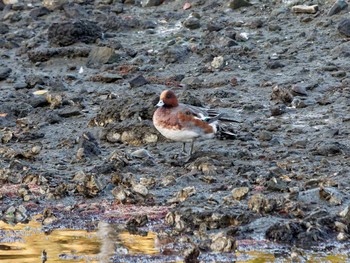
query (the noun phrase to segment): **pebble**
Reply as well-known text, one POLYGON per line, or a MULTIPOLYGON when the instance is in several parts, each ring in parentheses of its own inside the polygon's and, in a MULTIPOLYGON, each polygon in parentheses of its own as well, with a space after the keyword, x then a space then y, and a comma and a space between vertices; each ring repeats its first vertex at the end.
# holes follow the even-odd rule
POLYGON ((68 0, 43 0, 42 4, 43 6, 44 7, 48 9, 53 11, 54 10, 61 8, 64 4, 68 3, 68 0))
POLYGON ((112 48, 106 47, 96 47, 91 50, 91 51, 88 57, 87 64, 90 67, 95 65, 106 64, 110 64, 118 62, 121 58, 121 54, 114 52, 116 51, 112 48))
POLYGON ((149 82, 144 76, 140 75, 139 75, 135 77, 129 81, 130 88, 135 88, 143 86, 149 83, 149 82))
POLYGON ((0 81, 7 79, 10 75, 12 71, 12 69, 11 68, 3 67, 5 68, 0 68, 0 81))
POLYGON ((347 37, 350 37, 350 19, 344 19, 339 22, 338 27, 337 27, 339 32, 347 37))
POLYGON ((241 200, 246 197, 249 191, 249 188, 247 187, 238 187, 240 188, 235 188, 231 191, 232 197, 236 200, 241 200))
POLYGON ((327 15, 330 16, 334 15, 340 12, 348 7, 348 3, 344 0, 337 0, 332 6, 330 10, 328 11, 327 15))
POLYGON ((313 5, 309 6, 303 5, 298 5, 294 6, 290 9, 295 13, 302 13, 315 14, 318 10, 319 9, 318 5, 313 5))
POLYGON ((219 57, 214 57, 213 61, 211 62, 211 66, 216 69, 219 69, 223 67, 224 65, 224 57, 222 56, 217 56, 219 57))
POLYGON ((200 20, 198 18, 191 15, 189 17, 182 22, 183 26, 189 29, 191 29, 191 30, 200 28, 200 20))
POLYGON ((238 9, 242 7, 247 7, 252 5, 251 3, 245 0, 232 0, 228 3, 228 7, 232 9, 238 9))

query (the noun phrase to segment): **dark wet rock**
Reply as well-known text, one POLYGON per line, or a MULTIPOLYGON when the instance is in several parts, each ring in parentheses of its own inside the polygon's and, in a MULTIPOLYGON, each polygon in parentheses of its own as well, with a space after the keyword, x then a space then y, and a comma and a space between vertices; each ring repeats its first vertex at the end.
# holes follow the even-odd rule
POLYGON ((25 75, 25 81, 27 85, 27 88, 32 88, 36 86, 37 85, 45 85, 47 80, 48 80, 48 76, 43 75, 39 75, 32 74, 28 75, 25 75))
POLYGON ((117 53, 116 52, 113 48, 107 47, 96 47, 91 50, 91 51, 88 57, 87 64, 89 66, 99 65, 104 64, 112 64, 118 62, 121 58, 121 54, 117 53))
POLYGON ((10 75, 12 71, 12 69, 11 68, 3 67, 5 68, 0 68, 0 81, 7 79, 10 75))
POLYGON ((350 19, 343 19, 338 25, 338 31, 342 34, 348 37, 350 37, 350 19))
POLYGON ((147 84, 148 83, 150 82, 144 77, 145 76, 139 75, 138 76, 130 80, 129 83, 131 88, 135 88, 140 87, 147 84))
POLYGON ((214 21, 211 21, 207 23, 207 30, 210 32, 215 31, 219 31, 223 29, 224 27, 224 25, 218 22, 214 21))
POLYGON ((304 87, 300 85, 293 85, 291 88, 290 93, 291 91, 291 95, 296 96, 306 96, 308 95, 305 87, 304 87))
POLYGON ((126 224, 128 229, 132 228, 136 228, 145 226, 149 221, 149 220, 147 215, 139 215, 141 216, 136 216, 132 218, 129 219, 126 224))
POLYGON ((68 57, 72 58, 77 57, 86 57, 90 54, 91 48, 89 47, 82 47, 72 46, 72 47, 50 48, 37 48, 29 51, 28 54, 28 58, 33 62, 42 62, 50 60, 51 58, 60 57, 68 57))
POLYGON ((161 5, 164 1, 165 0, 143 0, 142 3, 142 7, 146 7, 157 6, 161 5))
POLYGON ((321 142, 320 144, 313 149, 312 150, 312 151, 314 155, 329 156, 334 156, 343 154, 346 149, 346 147, 338 142, 321 142))
POLYGON ((245 0, 231 0, 228 5, 228 7, 234 9, 238 9, 242 7, 247 7, 252 5, 249 1, 245 0))
POLYGON ((36 18, 41 17, 49 14, 50 12, 50 10, 45 7, 37 7, 39 8, 35 8, 30 11, 29 16, 30 16, 35 19, 38 19, 36 18))
POLYGON ((348 3, 344 0, 337 0, 332 6, 330 10, 328 11, 327 15, 330 16, 334 15, 347 8, 348 7, 348 3))
POLYGON ((281 62, 277 60, 270 60, 272 61, 268 61, 266 64, 268 69, 276 69, 285 67, 285 65, 281 62))
POLYGON ((9 32, 9 26, 8 25, 4 23, 0 23, 0 35, 1 35, 5 34, 9 32))
POLYGON ((292 102, 293 100, 293 96, 290 91, 286 88, 280 87, 277 85, 272 88, 271 100, 276 100, 280 102, 287 103, 287 104, 292 102))
POLYGON ((80 5, 76 3, 70 2, 66 2, 62 7, 66 16, 69 18, 73 19, 80 18, 88 18, 89 16, 89 15, 84 8, 80 5))
POLYGON ((134 16, 130 17, 131 16, 125 17, 114 15, 110 15, 107 19, 102 22, 104 23, 100 25, 105 29, 115 31, 125 31, 135 29, 142 27, 142 21, 138 19, 138 18, 134 16))
POLYGON ((102 36, 102 31, 100 27, 94 22, 87 20, 79 20, 78 21, 74 21, 55 23, 51 24, 48 30, 48 40, 50 45, 57 46, 66 46, 81 42, 86 44, 93 43, 102 36))
POLYGON ((5 5, 2 0, 0 0, 0 11, 2 11, 4 9, 5 5))
POLYGON ((189 54, 190 50, 185 46, 175 46, 173 47, 169 47, 163 50, 163 51, 161 54, 161 58, 167 63, 179 63, 183 61, 185 61, 189 54))
POLYGON ((82 114, 81 109, 80 109, 77 107, 67 107, 62 110, 58 112, 58 114, 59 116, 64 118, 68 118, 81 115, 82 114))
POLYGON ((271 116, 279 116, 287 112, 285 111, 287 110, 285 105, 284 104, 280 104, 278 105, 271 106, 270 110, 271 114, 271 116))
POLYGON ((93 135, 89 132, 86 132, 82 134, 82 135, 79 139, 78 149, 78 153, 80 150, 81 155, 79 156, 81 157, 80 159, 88 157, 89 158, 96 156, 98 156, 101 152, 100 148, 97 141, 93 135))
POLYGON ((198 247, 190 247, 192 248, 188 248, 184 253, 184 263, 198 263, 200 262, 198 258, 200 254, 200 249, 199 251, 198 247))
POLYGON ((189 29, 196 29, 200 28, 200 19, 199 19, 196 17, 190 15, 189 17, 182 22, 183 26, 189 29))
POLYGON ((268 141, 272 140, 273 137, 271 132, 267 131, 261 131, 259 134, 259 140, 264 141, 268 141))
POLYGON ((33 108, 44 107, 49 105, 49 103, 46 98, 47 97, 41 96, 34 96, 34 97, 30 99, 29 103, 33 108))
POLYGON ((98 74, 90 77, 90 81, 97 82, 111 83, 116 82, 124 78, 122 76, 118 74, 106 73, 102 73, 104 74, 98 74))

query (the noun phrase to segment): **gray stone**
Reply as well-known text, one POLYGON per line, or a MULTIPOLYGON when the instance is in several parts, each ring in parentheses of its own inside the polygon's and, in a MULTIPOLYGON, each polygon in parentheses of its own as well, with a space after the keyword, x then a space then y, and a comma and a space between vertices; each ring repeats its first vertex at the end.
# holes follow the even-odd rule
POLYGON ((81 20, 77 21, 60 22, 51 24, 48 30, 48 40, 50 45, 59 46, 66 46, 81 42, 86 44, 93 43, 98 39, 102 37, 102 31, 100 27, 94 22, 86 20, 81 20))
POLYGON ((347 37, 350 37, 350 19, 343 19, 338 25, 338 30, 339 32, 347 37))
POLYGON ((116 53, 114 49, 109 47, 96 47, 92 49, 89 55, 87 63, 88 66, 104 64, 111 64, 119 61, 121 56, 119 55, 121 54, 116 53))
POLYGON ((348 7, 348 3, 344 0, 337 0, 333 5, 329 11, 327 15, 330 16, 331 16, 338 13, 343 10, 347 8, 348 7))
POLYGON ((7 79, 10 74, 12 71, 12 69, 10 68, 4 67, 6 68, 0 68, 0 81, 3 80, 7 79))
POLYGON ((252 5, 252 4, 245 0, 233 0, 229 2, 228 7, 232 9, 238 9, 242 7, 247 7, 252 5))

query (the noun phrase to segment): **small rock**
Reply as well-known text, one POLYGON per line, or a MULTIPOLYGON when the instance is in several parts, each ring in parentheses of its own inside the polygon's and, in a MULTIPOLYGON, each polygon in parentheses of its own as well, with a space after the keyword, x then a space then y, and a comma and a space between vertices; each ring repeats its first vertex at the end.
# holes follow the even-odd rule
POLYGON ((147 79, 146 79, 141 75, 138 76, 129 81, 129 83, 131 88, 136 88, 144 85, 148 83, 149 83, 147 79))
POLYGON ((142 0, 142 4, 141 2, 142 7, 158 6, 162 4, 165 1, 163 0, 142 0))
POLYGON ((219 57, 214 57, 213 61, 211 62, 211 66, 216 69, 222 68, 224 65, 224 58, 221 56, 217 56, 219 57))
POLYGON ((327 14, 329 16, 331 16, 338 13, 343 10, 347 8, 348 7, 348 3, 344 0, 337 0, 333 5, 327 14))
POLYGON ((198 248, 199 247, 192 247, 186 250, 185 249, 184 256, 184 263, 199 263, 200 261, 199 262, 198 258, 200 254, 200 252, 198 248))
POLYGON ((74 116, 78 116, 82 114, 80 109, 76 107, 68 107, 64 109, 59 112, 58 113, 59 116, 65 118, 73 117, 74 116))
POLYGON ((349 225, 350 221, 350 205, 347 205, 339 214, 340 218, 341 216, 345 222, 345 223, 349 225))
POLYGON ((342 232, 340 232, 339 234, 338 232, 337 239, 339 241, 345 241, 349 239, 349 236, 346 234, 342 232))
POLYGON ((18 0, 2 0, 2 2, 6 5, 13 5, 18 3, 18 0))
POLYGON ((101 150, 96 139, 95 138, 90 132, 85 132, 80 136, 78 146, 79 158, 88 157, 93 157, 98 156, 101 152, 101 150))
POLYGON ((233 237, 227 236, 224 233, 220 232, 221 233, 215 234, 212 238, 212 242, 210 246, 210 249, 215 252, 234 252, 236 249, 236 241, 233 237))
POLYGON ((130 154, 132 157, 141 158, 148 158, 152 157, 150 153, 145 149, 141 149, 137 150, 133 152, 130 154))
POLYGON ((275 69, 285 67, 285 65, 279 61, 277 60, 270 60, 272 61, 268 61, 266 64, 268 69, 275 69))
POLYGON ((343 19, 338 25, 338 31, 342 34, 348 37, 350 37, 350 19, 343 19))
POLYGON ((44 7, 50 10, 55 10, 61 8, 64 4, 68 2, 68 0, 43 0, 43 4, 42 2, 43 7, 44 7))
POLYGON ((238 187, 240 188, 235 188, 231 191, 232 197, 236 200, 241 200, 245 197, 246 197, 249 191, 249 188, 247 187, 238 187))
POLYGON ((1 23, 0 24, 0 35, 1 35, 5 34, 9 32, 9 26, 7 24, 1 23))
POLYGON ((189 29, 196 29, 200 28, 200 20, 198 18, 191 15, 186 19, 186 20, 182 22, 183 26, 189 29))
POLYGON ((35 8, 30 11, 29 16, 35 19, 42 16, 47 15, 50 13, 50 10, 45 7, 37 7, 39 8, 35 8))
POLYGON ((145 226, 149 221, 148 216, 146 215, 138 215, 128 220, 126 224, 128 228, 132 228, 141 227, 145 226))
POLYGON ((87 64, 89 66, 104 64, 110 64, 115 63, 119 61, 121 57, 119 53, 118 55, 113 48, 107 47, 96 47, 91 50, 91 51, 88 57, 87 64))
POLYGON ((228 7, 232 9, 238 9, 242 7, 247 7, 252 5, 251 3, 245 0, 233 0, 229 2, 228 7))
POLYGON ((133 186, 133 191, 143 196, 147 196, 149 192, 147 188, 143 185, 142 184, 138 184, 133 186))
POLYGON ((259 135, 259 140, 264 141, 268 141, 272 140, 272 133, 268 131, 261 131, 259 135))
POLYGON ((7 79, 12 71, 12 69, 10 68, 4 67, 6 68, 0 68, 0 81, 7 79))
POLYGON ((342 151, 343 145, 337 142, 321 142, 316 148, 312 149, 313 154, 317 155, 326 156, 334 156, 343 154, 343 149, 342 151))
POLYGON ((183 7, 183 10, 187 10, 191 8, 192 7, 190 3, 188 2, 186 2, 183 7))
POLYGON ((285 88, 281 87, 280 87, 277 85, 272 88, 271 100, 275 100, 288 104, 292 102, 293 100, 293 96, 289 90, 285 88))
POLYGON ((87 44, 94 43, 97 39, 102 37, 102 31, 100 27, 94 22, 86 20, 77 20, 79 21, 74 21, 53 23, 49 26, 48 31, 48 40, 50 45, 59 46, 66 46, 81 42, 87 44))
POLYGON ((313 5, 309 6, 303 5, 298 5, 294 6, 290 9, 295 13, 304 13, 315 14, 318 10, 319 9, 318 5, 313 5))
POLYGON ((287 109, 285 105, 283 104, 278 104, 280 105, 275 105, 270 108, 271 116, 279 116, 285 113, 286 113, 286 109, 287 109))

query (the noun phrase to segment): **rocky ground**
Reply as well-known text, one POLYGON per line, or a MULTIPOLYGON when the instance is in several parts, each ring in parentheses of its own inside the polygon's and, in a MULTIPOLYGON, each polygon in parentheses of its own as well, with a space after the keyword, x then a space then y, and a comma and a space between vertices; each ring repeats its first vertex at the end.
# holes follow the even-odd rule
MULTIPOLYGON (((190 1, 46 0, 42 1, 2 0, 0 4, 0 139, 1 218, 10 222, 26 222, 33 214, 42 213, 42 221, 47 229, 64 225, 75 228, 95 229, 99 220, 124 222, 129 230, 152 226, 152 222, 165 222, 159 236, 164 254, 184 253, 186 262, 195 262, 200 252, 233 252, 241 240, 267 240, 303 248, 330 241, 347 243, 349 237, 350 135, 350 29, 349 10, 341 0, 332 8, 334 1, 222 1, 198 0, 190 1), (182 144, 166 140, 152 126, 152 117, 160 92, 172 88, 182 102, 217 109, 236 121, 222 124, 236 136, 196 142, 194 155, 189 159, 177 158, 182 144), (294 7, 301 4, 308 7, 294 7)), ((329 252, 341 243, 328 243, 329 252)))

